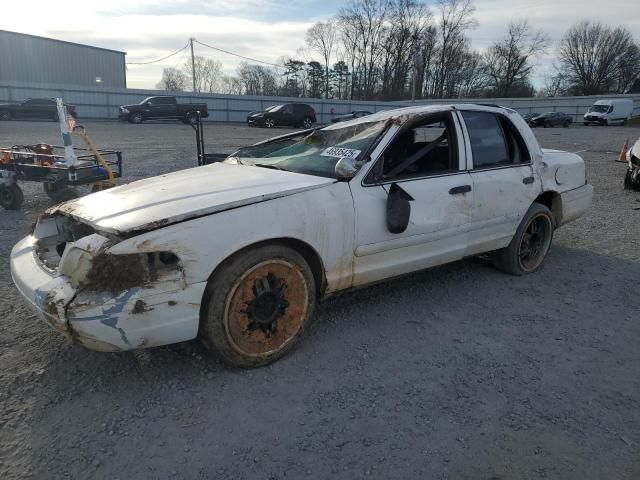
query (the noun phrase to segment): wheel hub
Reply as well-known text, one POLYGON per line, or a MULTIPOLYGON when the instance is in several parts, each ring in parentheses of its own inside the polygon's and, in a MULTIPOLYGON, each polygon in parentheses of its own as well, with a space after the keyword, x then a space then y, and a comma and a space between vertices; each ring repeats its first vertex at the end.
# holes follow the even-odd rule
POLYGON ((284 295, 285 283, 270 272, 265 276, 256 280, 252 289, 254 298, 247 303, 247 308, 243 311, 247 316, 249 320, 247 331, 252 332, 259 329, 266 334, 277 333, 277 320, 283 316, 289 304, 284 295))

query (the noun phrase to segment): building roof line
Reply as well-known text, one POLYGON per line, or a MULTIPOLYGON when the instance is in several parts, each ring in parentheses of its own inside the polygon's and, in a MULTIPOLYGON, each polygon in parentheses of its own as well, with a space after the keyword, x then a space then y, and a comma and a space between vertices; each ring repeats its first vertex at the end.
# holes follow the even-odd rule
POLYGON ((89 45, 52 38, 29 34, 0 29, 0 33, 6 33, 28 37, 43 40, 71 45, 76 46, 110 52, 126 55, 126 52, 89 45))

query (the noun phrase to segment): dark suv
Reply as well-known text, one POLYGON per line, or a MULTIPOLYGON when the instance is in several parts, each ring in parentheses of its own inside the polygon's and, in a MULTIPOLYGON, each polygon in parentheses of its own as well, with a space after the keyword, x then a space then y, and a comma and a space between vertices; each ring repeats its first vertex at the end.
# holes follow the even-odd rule
POLYGON ((316 114, 314 109, 310 105, 299 103, 290 103, 271 106, 263 112, 250 112, 246 119, 249 126, 259 126, 268 128, 272 128, 278 126, 286 126, 301 127, 306 129, 311 128, 316 121, 316 114))

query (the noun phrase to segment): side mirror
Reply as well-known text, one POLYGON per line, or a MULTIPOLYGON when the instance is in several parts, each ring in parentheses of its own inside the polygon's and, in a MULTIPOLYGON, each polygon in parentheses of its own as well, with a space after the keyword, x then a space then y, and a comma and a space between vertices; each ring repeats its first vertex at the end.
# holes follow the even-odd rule
POLYGON ((390 232, 395 234, 404 232, 409 224, 411 208, 409 202, 414 200, 409 194, 395 183, 393 183, 389 190, 386 207, 386 215, 387 227, 390 232))
POLYGON ((146 106, 150 106, 153 104, 150 102, 146 102, 145 104, 146 106))
POLYGON ((358 170, 358 166, 356 160, 350 157, 341 157, 338 161, 335 166, 335 175, 338 180, 350 180, 356 174, 358 170))

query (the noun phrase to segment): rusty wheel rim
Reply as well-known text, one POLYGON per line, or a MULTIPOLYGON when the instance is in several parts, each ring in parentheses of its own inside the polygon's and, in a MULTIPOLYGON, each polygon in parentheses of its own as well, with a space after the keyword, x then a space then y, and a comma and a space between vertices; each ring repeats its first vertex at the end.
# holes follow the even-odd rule
POLYGON ((298 266, 285 260, 269 260, 256 265, 248 270, 236 281, 227 298, 224 315, 224 324, 228 338, 232 346, 241 354, 254 357, 264 357, 282 350, 292 341, 300 330, 307 315, 309 291, 304 275, 298 266))

